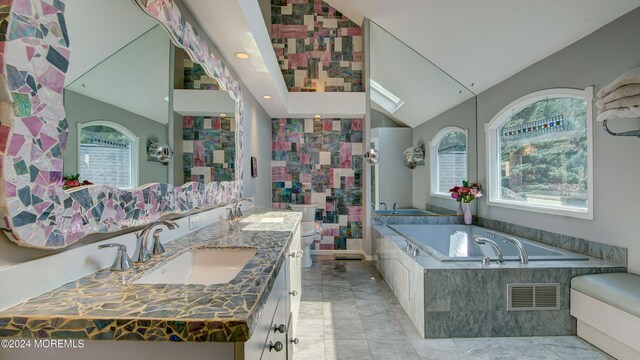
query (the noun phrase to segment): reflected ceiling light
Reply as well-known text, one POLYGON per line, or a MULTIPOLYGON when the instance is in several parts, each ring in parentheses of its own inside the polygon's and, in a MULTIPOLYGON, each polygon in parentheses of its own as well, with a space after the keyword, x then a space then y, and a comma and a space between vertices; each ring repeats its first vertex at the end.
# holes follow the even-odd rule
POLYGON ((371 95, 371 100, 386 110, 390 113, 395 113, 403 104, 404 106, 404 101, 402 100, 390 91, 385 88, 379 83, 372 79, 370 79, 371 95))
POLYGON ((315 119, 320 119, 321 117, 321 115, 317 114, 312 117, 315 119))
POLYGON ((235 57, 241 60, 245 60, 250 58, 250 55, 248 53, 242 52, 237 52, 236 54, 235 52, 235 57))
POLYGON ((221 118, 222 117, 226 117, 228 115, 224 113, 220 113, 221 118))
POLYGON ((263 95, 263 99, 270 100, 268 99, 272 99, 272 96, 268 95, 263 95))

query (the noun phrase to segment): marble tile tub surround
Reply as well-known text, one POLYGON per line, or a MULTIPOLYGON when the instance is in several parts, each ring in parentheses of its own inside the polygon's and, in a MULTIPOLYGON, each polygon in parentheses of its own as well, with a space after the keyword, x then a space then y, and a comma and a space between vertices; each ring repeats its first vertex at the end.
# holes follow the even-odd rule
MULTIPOLYGON (((193 209, 216 205, 242 197, 242 166, 236 169, 236 181, 203 184, 189 183, 179 187, 168 184, 152 183, 131 191, 100 185, 91 186, 71 192, 62 190, 63 154, 66 146, 68 133, 63 104, 63 85, 71 56, 69 45, 76 34, 68 34, 64 18, 65 0, 22 0, 0 2, 0 20, 6 32, 0 39, 0 70, 5 78, 12 98, 13 112, 5 112, 0 129, 0 159, 4 165, 0 174, 4 189, 0 205, 3 216, 1 226, 12 230, 4 232, 8 238, 22 246, 51 249, 67 247, 89 234, 113 232, 147 223, 167 214, 186 213, 193 209)), ((240 103, 236 114, 238 139, 237 163, 242 164, 242 121, 244 108, 241 87, 222 60, 213 55, 205 38, 200 35, 194 26, 186 21, 176 3, 171 0, 136 0, 142 9, 164 26, 176 44, 184 48, 240 103)))
POLYGON ((372 217, 374 225, 383 225, 406 224, 440 224, 444 225, 451 224, 464 224, 464 220, 461 216, 451 215, 432 215, 428 216, 416 215, 405 216, 399 215, 373 215, 372 217))
POLYGON ((592 257, 605 260, 607 262, 620 266, 626 267, 628 263, 628 252, 627 248, 601 243, 571 236, 559 234, 543 230, 480 217, 473 223, 483 227, 505 233, 526 238, 564 249, 569 250, 592 257))
POLYGON ((300 220, 300 212, 279 212, 263 208, 255 213, 284 217, 283 223, 235 222, 231 231, 228 222, 220 222, 206 227, 165 245, 166 253, 126 272, 100 271, 18 305, 0 312, 0 336, 15 336, 27 338, 66 338, 100 340, 181 341, 203 341, 226 342, 247 341, 255 325, 254 319, 268 297, 269 291, 283 262, 294 230, 300 220), (132 284, 150 270, 194 247, 201 248, 244 248, 248 247, 257 248, 257 253, 230 283, 206 286, 200 285, 132 284))
POLYGON ((391 359, 416 360, 484 360, 501 359, 505 360, 536 359, 556 360, 571 359, 607 360, 611 358, 588 343, 574 336, 548 337, 539 337, 424 339, 413 325, 409 317, 372 262, 350 261, 335 261, 332 257, 320 256, 314 258, 313 266, 302 271, 303 293, 299 318, 300 330, 296 335, 301 342, 295 347, 294 360, 387 360, 391 359))
POLYGON ((479 261, 469 262, 441 262, 424 252, 414 258, 404 251, 405 239, 386 226, 376 225, 372 228, 372 248, 377 257, 376 265, 398 298, 400 302, 421 334, 428 338, 511 336, 576 335, 576 322, 569 312, 570 279, 576 276, 595 273, 626 272, 626 268, 594 258, 587 261, 533 261, 524 266, 516 262, 508 262, 504 265, 492 264, 483 268, 479 261), (560 309, 552 311, 507 311, 506 287, 511 283, 560 283, 560 309), (395 283, 400 270, 398 263, 409 271, 409 288, 413 290, 422 288, 419 293, 407 298, 398 293, 399 285, 395 283))

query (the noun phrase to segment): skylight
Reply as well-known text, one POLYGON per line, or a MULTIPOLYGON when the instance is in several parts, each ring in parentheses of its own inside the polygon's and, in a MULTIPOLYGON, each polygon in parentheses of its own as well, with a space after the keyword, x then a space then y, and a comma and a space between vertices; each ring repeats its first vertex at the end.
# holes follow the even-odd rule
POLYGON ((374 80, 370 78, 371 94, 371 100, 383 108, 390 113, 394 113, 405 103, 400 98, 385 88, 380 84, 374 80))

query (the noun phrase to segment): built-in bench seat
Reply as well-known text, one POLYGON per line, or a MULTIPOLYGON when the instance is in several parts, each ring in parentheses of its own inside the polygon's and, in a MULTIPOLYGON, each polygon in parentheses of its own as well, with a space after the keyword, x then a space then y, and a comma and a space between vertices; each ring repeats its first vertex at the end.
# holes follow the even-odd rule
POLYGON ((640 359, 640 276, 626 273, 612 273, 608 274, 585 275, 573 278, 571 282, 571 315, 577 318, 577 331, 578 335, 606 352, 619 359, 640 359))

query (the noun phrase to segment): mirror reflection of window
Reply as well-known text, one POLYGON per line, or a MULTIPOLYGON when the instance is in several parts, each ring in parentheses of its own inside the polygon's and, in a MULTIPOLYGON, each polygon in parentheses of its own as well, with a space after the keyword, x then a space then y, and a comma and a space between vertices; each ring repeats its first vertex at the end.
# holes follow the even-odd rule
POLYGON ((456 128, 447 128, 438 133, 434 138, 432 142, 432 170, 434 174, 432 188, 432 193, 449 196, 449 189, 461 183, 468 178, 468 166, 467 162, 468 158, 467 149, 467 135, 466 131, 456 128))
POLYGON ((127 189, 137 187, 137 177, 134 170, 134 164, 137 158, 136 152, 138 141, 137 137, 123 127, 113 123, 104 122, 98 124, 85 126, 81 126, 79 132, 79 170, 83 178, 95 183, 104 184, 127 189))

